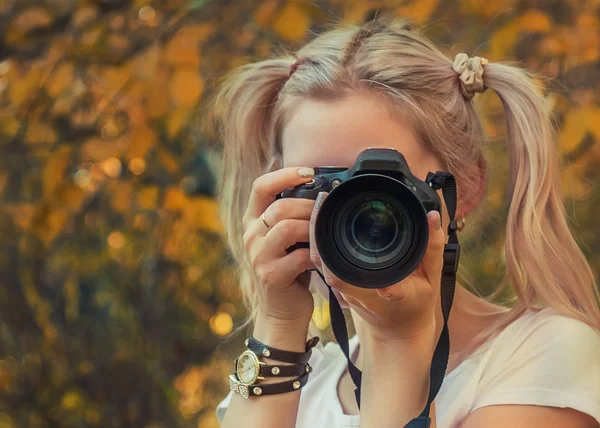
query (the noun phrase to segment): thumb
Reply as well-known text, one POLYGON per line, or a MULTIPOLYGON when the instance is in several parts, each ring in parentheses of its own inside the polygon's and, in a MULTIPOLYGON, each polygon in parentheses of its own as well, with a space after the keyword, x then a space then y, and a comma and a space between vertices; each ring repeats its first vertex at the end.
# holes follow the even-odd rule
POLYGON ((429 239, 428 245, 425 254, 421 263, 421 267, 424 274, 430 284, 435 287, 439 287, 439 283, 441 279, 441 273, 443 265, 443 253, 446 236, 441 226, 441 217, 438 211, 433 210, 428 213, 429 239))
POLYGON ((315 230, 316 221, 319 210, 324 200, 328 194, 327 192, 319 192, 310 218, 309 225, 309 235, 310 255, 311 261, 315 266, 318 270, 322 271, 321 259, 316 247, 315 230))

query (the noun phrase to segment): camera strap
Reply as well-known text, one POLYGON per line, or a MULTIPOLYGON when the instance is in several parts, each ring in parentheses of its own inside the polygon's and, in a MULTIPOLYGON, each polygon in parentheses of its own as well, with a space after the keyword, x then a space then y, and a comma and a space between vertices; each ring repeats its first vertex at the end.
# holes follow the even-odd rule
MULTIPOLYGON (((454 297, 457 271, 459 262, 460 250, 457 234, 458 227, 455 217, 457 202, 457 194, 455 178, 451 173, 439 171, 434 174, 430 172, 425 181, 435 190, 442 189, 444 200, 449 213, 448 240, 444 248, 441 282, 441 306, 444 323, 442 331, 435 349, 430 370, 430 388, 427 402, 420 416, 408 423, 405 428, 429 428, 431 420, 429 416, 431 404, 440 390, 447 368, 450 346, 448 326, 447 324, 454 297)), ((355 385, 355 398, 360 409, 360 397, 362 373, 350 359, 348 333, 345 318, 342 309, 331 288, 319 270, 316 271, 329 289, 330 318, 334 335, 348 362, 349 373, 355 385)))

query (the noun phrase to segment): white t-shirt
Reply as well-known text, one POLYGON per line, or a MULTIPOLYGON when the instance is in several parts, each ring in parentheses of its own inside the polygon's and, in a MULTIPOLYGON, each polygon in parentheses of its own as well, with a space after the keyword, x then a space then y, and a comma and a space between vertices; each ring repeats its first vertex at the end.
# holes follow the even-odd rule
MULTIPOLYGON (((550 307, 536 313, 529 312, 510 325, 495 338, 484 345, 473 355, 447 374, 435 401, 435 408, 438 428, 455 428, 466 415, 478 408, 496 404, 511 404, 534 405, 564 408, 569 407, 590 415, 600 423, 600 333, 582 322, 560 315, 550 307)), ((333 341, 320 348, 314 348, 310 363, 313 369, 308 382, 301 391, 296 428, 344 428, 359 427, 359 415, 344 415, 337 393, 337 385, 347 366, 347 362, 339 346, 333 341)), ((232 395, 231 391, 217 407, 217 418, 221 423, 232 395)), ((350 350, 354 361, 359 338, 355 335, 350 341, 350 350)))

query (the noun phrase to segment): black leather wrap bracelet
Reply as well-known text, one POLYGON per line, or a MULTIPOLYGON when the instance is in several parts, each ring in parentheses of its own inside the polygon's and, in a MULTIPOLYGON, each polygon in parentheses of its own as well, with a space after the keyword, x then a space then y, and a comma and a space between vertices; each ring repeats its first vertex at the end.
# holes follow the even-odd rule
POLYGON ((240 394, 245 400, 252 396, 270 395, 296 391, 303 387, 306 383, 308 379, 310 371, 308 371, 296 379, 279 383, 265 384, 243 385, 233 373, 229 377, 230 389, 235 392, 240 394))
POLYGON ((246 341, 246 346, 257 355, 260 355, 275 360, 295 364, 306 364, 310 358, 312 352, 312 348, 319 342, 319 337, 315 336, 306 342, 306 349, 304 353, 298 352, 286 351, 271 347, 259 341, 253 337, 248 338, 246 341))

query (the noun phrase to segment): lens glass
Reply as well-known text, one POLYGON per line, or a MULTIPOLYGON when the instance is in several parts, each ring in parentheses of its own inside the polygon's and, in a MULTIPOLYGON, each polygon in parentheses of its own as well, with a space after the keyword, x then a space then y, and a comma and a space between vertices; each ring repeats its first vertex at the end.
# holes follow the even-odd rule
POLYGON ((405 254, 412 238, 412 225, 408 211, 401 202, 393 198, 389 195, 383 196, 358 195, 350 199, 341 210, 337 229, 340 233, 335 234, 341 237, 342 252, 351 258, 353 262, 370 269, 378 269, 394 263, 405 254))

